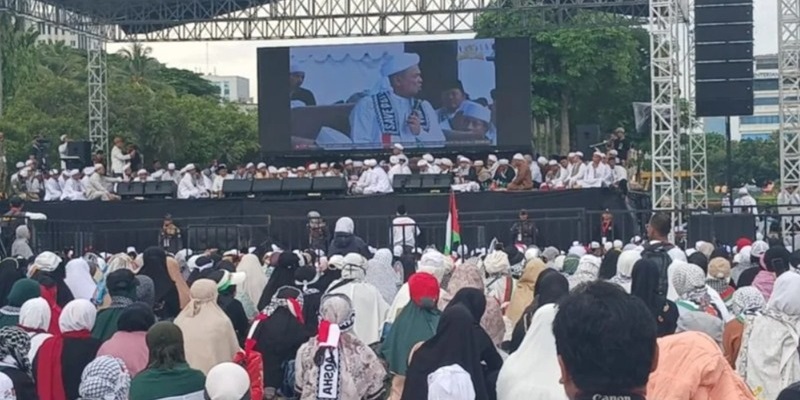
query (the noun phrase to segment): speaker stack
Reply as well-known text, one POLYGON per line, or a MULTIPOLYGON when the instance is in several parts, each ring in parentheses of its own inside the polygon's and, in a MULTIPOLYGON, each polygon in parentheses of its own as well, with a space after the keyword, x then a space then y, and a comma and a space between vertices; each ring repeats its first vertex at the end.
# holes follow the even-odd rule
POLYGON ((695 41, 696 115, 700 117, 753 115, 753 87, 754 71, 753 48, 753 0, 695 0, 695 41))

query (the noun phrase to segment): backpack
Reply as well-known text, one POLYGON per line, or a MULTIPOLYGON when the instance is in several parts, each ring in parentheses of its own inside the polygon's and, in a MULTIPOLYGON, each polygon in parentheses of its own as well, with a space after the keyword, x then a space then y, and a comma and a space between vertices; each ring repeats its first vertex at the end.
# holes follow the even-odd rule
POLYGON ((661 242, 654 244, 645 246, 644 250, 641 253, 641 258, 644 259, 649 260, 657 266, 659 273, 658 294, 663 297, 667 296, 669 284, 668 269, 672 261, 672 260, 668 252, 675 247, 673 245, 668 243, 661 242))
POLYGON ((250 393, 252 399, 262 399, 264 390, 263 375, 263 364, 262 355, 255 348, 256 341, 252 338, 261 319, 258 318, 263 314, 259 314, 254 321, 248 333, 245 343, 244 350, 237 352, 234 356, 233 362, 239 365, 245 369, 250 379, 250 393))

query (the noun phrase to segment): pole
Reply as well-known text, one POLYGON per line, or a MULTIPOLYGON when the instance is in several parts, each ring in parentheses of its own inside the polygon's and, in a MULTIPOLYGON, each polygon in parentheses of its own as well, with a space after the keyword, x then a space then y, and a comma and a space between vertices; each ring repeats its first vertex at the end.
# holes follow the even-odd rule
MULTIPOLYGON (((4 116, 3 115, 3 105, 4 107, 3 98, 4 94, 3 87, 3 58, 2 49, 0 49, 0 117, 4 116)), ((0 35, 0 43, 2 43, 2 35, 0 35)))
POLYGON ((733 203, 732 172, 732 161, 731 138, 731 121, 730 116, 726 116, 725 119, 726 148, 726 179, 727 195, 729 199, 730 212, 733 213, 733 203))

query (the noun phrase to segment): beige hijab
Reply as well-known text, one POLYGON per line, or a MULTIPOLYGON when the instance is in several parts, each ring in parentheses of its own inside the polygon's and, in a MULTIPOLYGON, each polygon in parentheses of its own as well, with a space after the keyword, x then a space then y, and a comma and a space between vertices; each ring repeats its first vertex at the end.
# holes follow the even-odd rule
MULTIPOLYGON (((477 259, 470 259, 460 266, 456 267, 448 284, 447 291, 447 295, 440 299, 440 310, 445 307, 460 289, 467 288, 473 288, 481 290, 485 292, 485 288, 482 276, 477 264, 477 259)), ((495 298, 487 295, 486 298, 487 305, 484 313, 481 319, 480 324, 493 341, 494 345, 499 345, 503 340, 506 330, 500 305, 495 298)))
POLYGON ((538 258, 534 258, 526 263, 525 268, 521 277, 518 281, 512 294, 510 303, 506 311, 506 317, 511 320, 512 324, 515 325, 526 309, 531 303, 535 294, 534 288, 540 274, 546 267, 543 261, 538 258))
POLYGON ((238 289, 244 292, 249 297, 253 304, 258 304, 262 293, 267 283, 267 279, 266 276, 262 270, 261 265, 257 257, 252 254, 248 254, 243 256, 237 267, 237 272, 243 272, 247 275, 243 285, 238 289))
POLYGON ((207 279, 200 279, 193 283, 190 290, 191 300, 187 306, 183 309, 174 322, 183 331, 185 356, 188 363, 192 368, 199 370, 206 374, 213 367, 218 364, 231 361, 236 352, 240 350, 232 324, 228 317, 217 304, 217 286, 214 281, 207 279))

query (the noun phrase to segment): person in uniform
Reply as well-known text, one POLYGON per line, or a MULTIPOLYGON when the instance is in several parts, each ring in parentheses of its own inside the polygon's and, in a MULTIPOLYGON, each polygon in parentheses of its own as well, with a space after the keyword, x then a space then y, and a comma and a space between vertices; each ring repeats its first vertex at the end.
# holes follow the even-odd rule
POLYGON ((290 67, 289 81, 290 87, 290 101, 293 105, 297 104, 299 107, 299 104, 294 102, 297 101, 302 102, 304 106, 316 106, 316 102, 314 94, 310 91, 301 87, 305 78, 305 71, 298 64, 292 64, 290 67))
POLYGON ((404 53, 393 56, 382 65, 381 72, 384 78, 388 80, 388 86, 374 94, 363 98, 356 104, 350 115, 351 137, 355 145, 390 148, 394 143, 401 143, 405 146, 422 147, 444 147, 445 139, 436 112, 428 101, 417 98, 422 88, 422 75, 419 66, 419 55, 411 53, 404 53))

